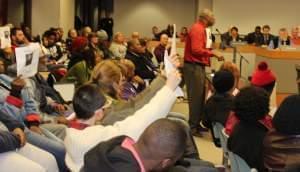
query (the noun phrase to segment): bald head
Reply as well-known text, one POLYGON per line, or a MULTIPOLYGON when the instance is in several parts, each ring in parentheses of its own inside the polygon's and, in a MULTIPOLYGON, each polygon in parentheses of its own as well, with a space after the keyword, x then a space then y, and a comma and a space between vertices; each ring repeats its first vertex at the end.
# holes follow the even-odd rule
POLYGON ((167 34, 162 34, 160 37, 160 44, 164 46, 165 48, 168 44, 168 39, 169 39, 167 34))
POLYGON ((160 119, 151 124, 143 133, 139 139, 137 143, 140 152, 143 154, 144 158, 149 159, 161 160, 166 159, 172 159, 173 163, 179 159, 182 155, 185 149, 187 136, 186 131, 183 125, 179 122, 174 121, 167 119, 160 119))
POLYGON ((140 37, 139 33, 137 32, 133 32, 132 35, 132 39, 139 39, 140 37))
POLYGON ((211 10, 207 9, 204 9, 200 11, 199 16, 199 20, 203 22, 205 22, 208 27, 213 26, 215 22, 215 18, 213 12, 211 10))

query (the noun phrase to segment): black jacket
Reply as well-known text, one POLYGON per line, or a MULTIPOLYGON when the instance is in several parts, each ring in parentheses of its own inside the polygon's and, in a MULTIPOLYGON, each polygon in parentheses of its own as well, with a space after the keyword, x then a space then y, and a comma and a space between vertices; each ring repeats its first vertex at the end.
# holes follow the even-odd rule
POLYGON ((273 42, 276 37, 274 35, 270 34, 265 38, 264 34, 263 37, 263 45, 265 45, 269 46, 269 45, 272 40, 273 42))
POLYGON ((127 136, 120 136, 105 142, 102 142, 93 148, 85 154, 84 159, 84 164, 83 171, 86 172, 140 172, 141 170, 138 163, 135 158, 130 151, 121 147, 122 142, 123 142, 126 137, 127 136))
POLYGON ((125 58, 131 60, 135 65, 135 74, 139 76, 143 79, 148 79, 152 80, 156 77, 155 76, 154 70, 155 72, 155 67, 153 63, 148 58, 141 55, 136 54, 129 51, 128 50, 125 58))
POLYGON ((228 140, 228 149, 242 158, 243 158, 250 168, 256 168, 259 172, 263 172, 264 170, 263 157, 263 141, 268 131, 268 129, 264 126, 258 122, 256 123, 249 123, 241 121, 240 122, 240 123, 235 126, 233 131, 228 140))
POLYGON ((24 126, 18 121, 16 120, 12 117, 0 110, 0 120, 8 129, 9 131, 8 131, 4 131, 0 130, 0 153, 6 152, 9 151, 14 150, 20 147, 20 142, 17 136, 13 134, 10 132, 16 128, 20 128, 23 130, 24 130, 24 126))
POLYGON ((231 110, 233 110, 233 101, 234 97, 232 95, 228 94, 214 94, 208 99, 205 105, 204 110, 203 123, 205 126, 210 128, 213 121, 214 122, 218 122, 225 126, 227 119, 231 110))
POLYGON ((262 33, 258 33, 252 32, 253 33, 249 33, 246 37, 246 40, 248 44, 256 44, 254 45, 259 46, 263 44, 263 35, 262 33))

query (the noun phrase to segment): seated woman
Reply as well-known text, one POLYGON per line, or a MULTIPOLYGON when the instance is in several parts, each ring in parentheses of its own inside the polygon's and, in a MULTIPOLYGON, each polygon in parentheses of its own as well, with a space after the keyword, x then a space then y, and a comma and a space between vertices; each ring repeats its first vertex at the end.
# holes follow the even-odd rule
POLYGON ((242 158, 243 158, 250 167, 251 168, 255 168, 259 171, 264 171, 263 158, 263 140, 266 134, 270 129, 259 121, 265 118, 269 111, 269 97, 266 91, 261 88, 255 87, 247 87, 242 89, 236 97, 234 103, 234 112, 237 117, 240 121, 235 126, 231 135, 228 140, 228 149, 242 158))
POLYGON ((71 67, 67 73, 61 81, 64 82, 75 82, 75 84, 76 88, 77 88, 85 83, 89 81, 93 68, 101 61, 103 57, 103 53, 100 51, 96 49, 88 48, 90 49, 86 49, 83 53, 83 60, 77 63, 72 67, 71 67))
POLYGON ((300 131, 299 124, 300 120, 299 116, 300 110, 300 95, 292 95, 285 99, 279 107, 273 119, 274 130, 270 131, 266 136, 264 142, 264 161, 265 167, 269 169, 273 169, 277 171, 282 171, 290 166, 294 165, 299 164, 300 160, 300 143, 299 145, 300 137, 300 131))

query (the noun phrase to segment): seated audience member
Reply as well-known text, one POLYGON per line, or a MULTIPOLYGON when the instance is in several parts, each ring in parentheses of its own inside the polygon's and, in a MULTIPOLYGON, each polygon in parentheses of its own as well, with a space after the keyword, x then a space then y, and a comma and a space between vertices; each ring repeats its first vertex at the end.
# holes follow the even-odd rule
POLYGON ((146 39, 139 39, 141 45, 144 53, 141 54, 146 57, 148 60, 149 58, 149 62, 154 63, 152 61, 153 55, 148 49, 148 40, 146 39))
POLYGON ((166 119, 161 119, 154 122, 144 130, 139 139, 135 143, 135 140, 127 136, 120 136, 99 144, 86 153, 84 159, 84 171, 98 171, 100 170, 114 172, 134 172, 132 171, 140 172, 161 171, 165 171, 176 163, 183 155, 187 137, 184 127, 177 122, 166 119))
POLYGON ((273 41, 274 41, 275 37, 274 35, 270 34, 270 31, 271 29, 269 25, 264 25, 262 29, 263 37, 263 44, 261 45, 268 46, 269 46, 270 42, 273 41))
POLYGON ((127 45, 126 44, 124 35, 120 32, 117 32, 114 37, 113 41, 110 46, 109 50, 111 51, 115 59, 121 59, 125 58, 127 49, 127 45))
POLYGON ((132 61, 135 65, 136 67, 135 74, 141 77, 142 79, 151 81, 155 78, 156 74, 156 70, 154 65, 151 60, 144 56, 142 55, 145 53, 145 49, 143 49, 141 45, 139 40, 135 39, 128 42, 128 49, 126 55, 126 59, 128 59, 132 61))
MULTIPOLYGON (((281 28, 279 31, 279 36, 274 39, 273 45, 274 49, 280 48, 286 46, 290 46, 291 44, 291 39, 288 33, 288 30, 285 28, 281 28)), ((269 46, 272 48, 272 41, 269 46)))
POLYGON ((164 62, 164 58, 165 50, 167 50, 169 54, 170 52, 170 48, 171 48, 168 41, 169 38, 168 37, 166 34, 162 34, 160 37, 160 43, 157 47, 156 46, 154 50, 154 54, 158 63, 160 64, 164 62))
POLYGON ((104 58, 105 59, 111 59, 113 58, 113 54, 109 49, 110 45, 110 41, 109 43, 108 38, 109 38, 107 32, 104 30, 100 30, 96 32, 98 33, 97 34, 99 39, 98 49, 99 49, 103 52, 104 58))
POLYGON ((70 60, 68 64, 68 69, 69 69, 77 63, 83 60, 84 59, 83 55, 83 51, 87 48, 88 44, 88 39, 84 37, 77 37, 73 40, 72 44, 71 51, 69 58, 70 60))
POLYGON ((153 26, 152 28, 152 32, 153 36, 152 40, 157 41, 160 39, 160 32, 157 26, 153 26))
POLYGON ((300 44, 300 37, 299 32, 300 34, 299 29, 298 27, 293 27, 291 31, 291 45, 295 46, 299 46, 300 44))
POLYGON ((89 45, 88 44, 89 48, 94 49, 98 49, 99 39, 97 34, 93 32, 91 32, 88 37, 89 45))
POLYGON ((140 34, 137 32, 133 32, 131 36, 131 39, 140 39, 140 34))
POLYGON ((241 39, 238 32, 238 28, 234 26, 234 27, 231 28, 230 32, 230 36, 223 39, 224 42, 225 40, 225 45, 227 46, 231 46, 232 43, 237 42, 243 41, 242 37, 241 39))
POLYGON ((233 74, 234 78, 234 86, 232 90, 232 95, 235 96, 238 94, 239 90, 242 86, 243 85, 240 80, 240 72, 237 66, 235 66, 237 65, 231 62, 227 61, 225 62, 221 65, 220 70, 227 70, 231 72, 233 74))
POLYGON ((1 125, 0 130, 0 171, 10 171, 19 172, 23 171, 40 172, 49 171, 58 172, 57 164, 55 158, 51 154, 40 149, 26 142, 26 136, 24 132, 24 126, 18 121, 9 115, 0 110, 0 122, 5 125, 8 130, 3 129, 1 125))
POLYGON ((23 24, 22 24, 21 28, 26 38, 29 42, 32 42, 39 41, 37 40, 32 36, 31 29, 27 26, 23 24))
POLYGON ((84 38, 88 38, 88 36, 92 31, 92 30, 89 26, 85 26, 82 30, 82 32, 81 36, 86 37, 84 38))
POLYGON ((257 69, 253 72, 251 79, 251 84, 255 86, 260 87, 264 89, 271 95, 273 91, 273 89, 276 83, 276 77, 274 73, 270 70, 267 63, 263 61, 257 65, 257 69))
POLYGON ((234 78, 233 74, 229 71, 225 70, 221 70, 214 74, 213 81, 214 92, 213 94, 206 102, 204 109, 203 121, 203 125, 207 128, 210 128, 212 132, 213 140, 216 146, 220 146, 220 141, 215 138, 213 130, 213 123, 217 123, 217 122, 225 126, 228 117, 230 113, 233 109, 233 100, 234 98, 231 92, 234 86, 234 78))
POLYGON ((89 49, 84 50, 83 55, 83 60, 80 62, 76 63, 73 67, 69 69, 67 73, 61 81, 64 82, 75 82, 76 89, 77 88, 90 80, 91 73, 93 69, 103 58, 103 54, 100 50, 91 48, 87 48, 89 49))
POLYGON ((181 30, 181 32, 179 36, 181 42, 185 42, 187 35, 188 35, 188 31, 187 27, 182 27, 181 30))
MULTIPOLYGON (((78 130, 73 128, 68 128, 67 131, 66 137, 64 142, 66 147, 67 153, 66 158, 66 162, 71 171, 79 171, 84 164, 83 160, 84 154, 100 142, 110 139, 117 136, 126 135, 136 140, 147 126, 157 119, 165 117, 170 110, 172 106, 176 99, 175 90, 180 82, 180 77, 178 72, 174 72, 170 74, 170 75, 165 86, 154 96, 148 104, 144 106, 131 116, 110 126, 95 125, 95 121, 90 118, 83 121, 86 125, 92 125, 82 130, 78 130), (136 121, 140 121, 137 124, 136 121), (81 140, 84 139, 84 142, 81 140)), ((93 116, 99 116, 98 120, 103 117, 103 107, 101 107, 97 110, 93 112, 90 108, 86 108, 86 104, 84 104, 80 112, 84 113, 93 114, 93 116)), ((91 96, 88 101, 95 102, 104 100, 98 100, 95 98, 104 97, 97 95, 102 94, 98 88, 92 88, 92 92, 91 96)), ((84 91, 85 88, 90 87, 89 85, 86 85, 77 90, 77 95, 79 91, 84 91)), ((98 86, 105 84, 105 82, 96 81, 98 86)), ((83 93, 83 99, 88 99, 86 93, 83 93)), ((100 63, 99 65, 104 65, 100 63)))
POLYGON ((274 116, 273 121, 274 129, 266 135, 264 142, 264 163, 266 168, 270 169, 271 172, 273 168, 276 171, 282 171, 293 165, 300 164, 300 146, 299 141, 300 131, 299 124, 300 120, 299 116, 300 110, 300 95, 293 95, 286 98, 279 107, 274 116))
POLYGON ((214 89, 214 93, 213 94, 206 102, 204 113, 204 125, 208 128, 212 128, 212 123, 214 122, 218 122, 222 124, 224 127, 230 112, 233 108, 233 96, 230 91, 231 91, 234 86, 234 78, 233 74, 229 71, 225 70, 221 70, 217 72, 216 72, 214 76, 212 81, 214 89))
MULTIPOLYGON (((135 69, 135 65, 130 60, 124 59, 123 59, 119 65, 122 70, 123 67, 122 74, 124 78, 124 80, 122 83, 120 87, 120 98, 124 100, 127 100, 136 96, 138 92, 137 87, 135 87, 133 79, 135 76, 135 72, 134 74, 135 69)), ((143 81, 142 78, 141 80, 143 81)))
POLYGON ((25 132, 28 142, 54 155, 57 161, 60 170, 65 170, 65 164, 63 160, 65 155, 65 150, 63 145, 60 139, 55 136, 60 136, 60 138, 64 138, 65 132, 65 127, 61 125, 53 124, 41 124, 40 114, 38 112, 37 107, 35 103, 32 99, 28 90, 28 86, 24 87, 26 85, 23 79, 17 78, 12 81, 12 79, 5 75, 1 74, 0 99, 0 108, 3 112, 8 114, 12 117, 20 122, 25 128, 24 132, 25 132))
POLYGON ((48 51, 50 55, 49 57, 49 61, 55 61, 59 60, 62 56, 63 55, 62 52, 61 47, 56 44, 56 33, 53 31, 48 30, 48 31, 45 32, 44 35, 47 40, 47 45, 44 45, 47 50, 48 51))
POLYGON ((78 34, 76 29, 70 29, 68 32, 68 36, 66 40, 66 44, 67 50, 71 51, 72 45, 73 40, 78 37, 78 34))
POLYGON ((256 46, 261 46, 263 43, 263 35, 261 31, 261 27, 260 26, 256 26, 255 29, 255 31, 250 33, 245 37, 247 38, 245 38, 248 43, 248 44, 252 44, 256 46))
POLYGON ((264 171, 263 158, 263 140, 266 134, 269 130, 271 129, 260 121, 265 118, 269 111, 269 96, 267 92, 263 89, 258 87, 246 87, 241 89, 239 94, 235 97, 234 104, 234 112, 236 116, 240 121, 236 124, 228 140, 228 149, 239 156, 246 161, 250 168, 255 168, 259 171, 264 171))
POLYGON ((274 90, 274 89, 276 82, 276 76, 268 66, 269 65, 265 62, 263 61, 258 64, 257 68, 253 73, 250 81, 252 85, 263 88, 264 89, 267 91, 270 97, 270 115, 273 116, 276 111, 277 107, 276 102, 276 90, 274 90))

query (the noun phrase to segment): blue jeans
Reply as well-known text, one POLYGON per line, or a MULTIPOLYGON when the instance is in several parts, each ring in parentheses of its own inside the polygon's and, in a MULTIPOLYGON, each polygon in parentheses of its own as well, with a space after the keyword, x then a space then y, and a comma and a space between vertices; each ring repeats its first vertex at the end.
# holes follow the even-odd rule
POLYGON ((25 130, 25 134, 26 134, 28 142, 50 153, 55 157, 59 168, 61 172, 67 171, 67 168, 65 164, 65 155, 66 151, 64 145, 62 141, 55 139, 56 137, 51 133, 45 130, 43 130, 43 132, 44 136, 33 132, 26 128, 25 130))

